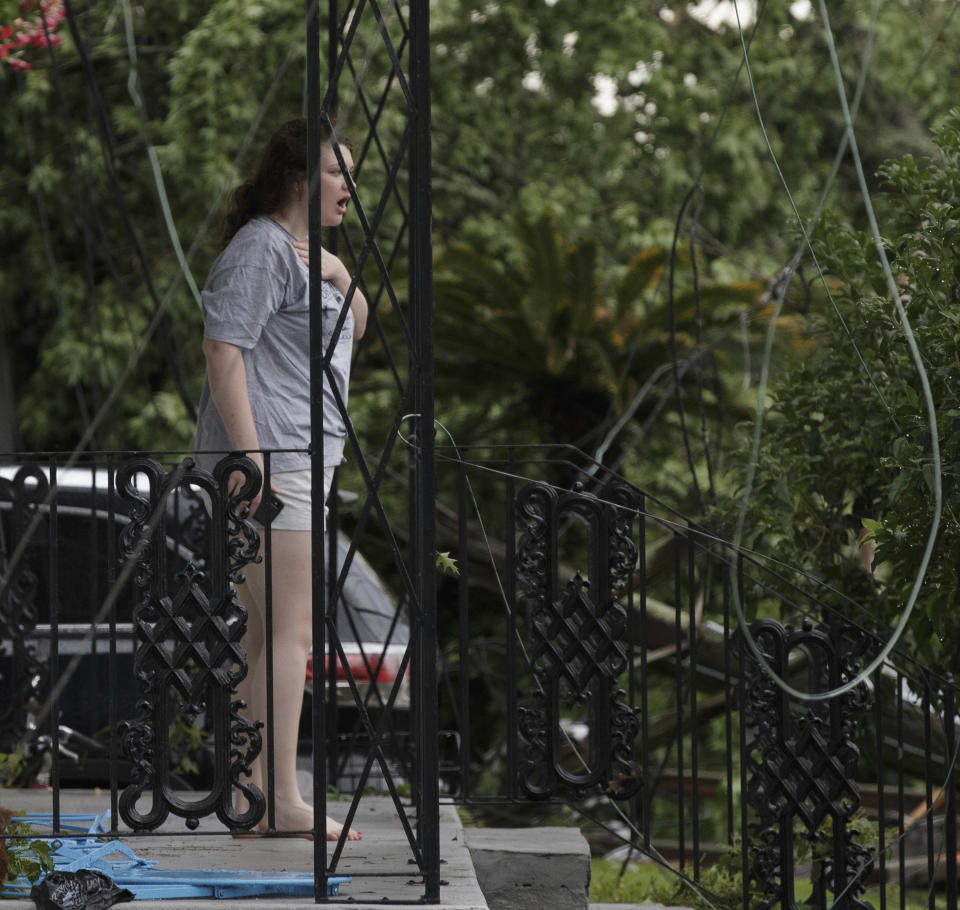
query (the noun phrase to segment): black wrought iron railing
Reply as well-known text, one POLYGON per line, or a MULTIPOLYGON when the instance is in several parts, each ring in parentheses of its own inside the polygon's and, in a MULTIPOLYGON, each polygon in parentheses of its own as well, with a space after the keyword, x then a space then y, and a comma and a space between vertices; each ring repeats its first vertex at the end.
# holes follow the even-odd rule
POLYGON ((451 794, 478 809, 537 800, 563 806, 591 830, 595 847, 620 857, 651 857, 714 906, 881 907, 908 900, 932 907, 956 907, 956 693, 952 679, 936 677, 899 649, 870 671, 886 640, 868 629, 860 608, 819 581, 758 554, 741 552, 568 447, 438 448, 438 487, 460 504, 457 516, 440 517, 440 534, 462 561, 456 588, 456 635, 444 655, 443 716, 459 735, 458 764, 445 770, 451 794), (736 895, 718 890, 717 865, 736 868, 736 895))
MULTIPOLYGON (((416 864, 428 862, 408 819, 417 809, 401 784, 433 776, 444 800, 467 803, 481 816, 495 808, 561 807, 587 830, 596 850, 620 857, 646 856, 715 906, 772 907, 956 906, 956 691, 952 680, 935 676, 899 649, 864 676, 885 642, 860 626, 857 608, 813 579, 728 544, 566 447, 437 448, 438 547, 457 561, 458 574, 438 577, 439 652, 412 648, 408 605, 388 551, 370 554, 377 572, 342 529, 330 534, 325 656, 305 685, 326 720, 327 744, 313 770, 355 797, 373 785, 396 802, 416 864), (429 732, 413 716, 423 663, 439 666, 438 728, 429 732), (716 868, 735 869, 734 884, 719 888, 716 868)), ((113 834, 150 829, 177 815, 189 826, 209 815, 235 831, 271 815, 271 791, 248 794, 246 814, 237 815, 233 799, 271 718, 251 718, 236 704, 244 614, 234 583, 246 560, 271 552, 223 491, 226 473, 253 463, 233 455, 207 475, 182 456, 115 455, 76 458, 69 467, 57 456, 0 464, 0 554, 4 570, 0 610, 3 750, 26 744, 28 761, 20 774, 51 784, 54 812, 69 811, 60 798, 71 787, 96 785, 109 792, 113 834)), ((303 742, 310 749, 313 711, 304 711, 303 742)), ((336 875, 336 854, 323 874, 336 875)))
MULTIPOLYGON (((257 826, 286 833, 275 821, 272 751, 265 749, 267 774, 259 788, 248 782, 250 764, 272 738, 274 697, 268 696, 266 717, 252 717, 237 692, 247 670, 247 611, 237 592, 246 569, 255 561, 265 564, 266 654, 274 653, 270 572, 272 561, 271 530, 252 524, 241 502, 260 481, 259 468, 242 454, 228 455, 210 472, 199 469, 190 455, 104 455, 0 460, 0 753, 22 755, 22 765, 6 784, 52 786, 52 825, 60 831, 63 791, 80 786, 110 792, 110 833, 153 831, 176 816, 192 831, 208 815, 234 833, 257 826), (231 497, 227 493, 229 478, 239 470, 247 480, 231 497)), ((306 701, 298 746, 326 792, 328 782, 355 797, 342 807, 348 827, 356 813, 360 794, 373 785, 394 801, 414 862, 423 865, 423 850, 408 817, 417 815, 416 802, 398 792, 416 779, 418 750, 411 738, 411 709, 416 701, 416 670, 410 663, 412 627, 408 598, 395 596, 350 540, 330 529, 323 637, 315 640, 312 663, 302 668, 306 701), (325 719, 328 734, 319 742, 313 737, 317 715, 325 719)), ((338 850, 322 870, 325 877, 337 874, 338 850)), ((267 661, 266 687, 274 691, 273 666, 267 661)), ((270 453, 265 453, 265 474, 269 483, 270 453)))

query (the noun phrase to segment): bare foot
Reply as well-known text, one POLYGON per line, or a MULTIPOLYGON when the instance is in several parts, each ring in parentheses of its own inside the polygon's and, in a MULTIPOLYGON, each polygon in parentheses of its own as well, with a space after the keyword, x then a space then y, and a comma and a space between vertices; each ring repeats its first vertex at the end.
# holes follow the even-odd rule
MULTIPOLYGON (((326 823, 327 835, 327 841, 338 841, 343 831, 343 826, 327 815, 326 823)), ((352 841, 362 840, 363 836, 362 832, 351 829, 347 831, 346 839, 352 841)))
MULTIPOLYGON (((291 830, 298 830, 309 829, 313 827, 313 809, 305 803, 290 804, 282 803, 278 800, 276 806, 276 830, 280 832, 291 830)), ((326 823, 326 841, 338 841, 343 831, 343 826, 327 815, 326 823)), ((353 841, 362 839, 362 833, 352 829, 347 832, 346 839, 353 841)), ((298 835, 308 840, 313 840, 312 834, 298 835)))

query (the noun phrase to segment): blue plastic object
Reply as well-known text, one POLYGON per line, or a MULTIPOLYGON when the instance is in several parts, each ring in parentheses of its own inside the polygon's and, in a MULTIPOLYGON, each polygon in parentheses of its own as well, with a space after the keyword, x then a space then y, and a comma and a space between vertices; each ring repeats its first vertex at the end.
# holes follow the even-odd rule
MULTIPOLYGON (((216 899, 267 896, 313 896, 313 874, 306 873, 239 870, 185 869, 164 870, 156 868, 158 861, 142 859, 123 841, 101 839, 109 829, 110 812, 98 814, 60 814, 60 830, 84 832, 77 837, 64 837, 53 841, 55 870, 96 869, 106 874, 119 886, 131 890, 136 900, 198 898, 216 899)), ((23 875, 2 889, 3 896, 28 896, 31 884, 23 875)), ((52 815, 17 816, 16 820, 33 826, 52 828, 52 815)), ((327 878, 327 896, 338 896, 340 885, 351 882, 349 875, 327 878)))

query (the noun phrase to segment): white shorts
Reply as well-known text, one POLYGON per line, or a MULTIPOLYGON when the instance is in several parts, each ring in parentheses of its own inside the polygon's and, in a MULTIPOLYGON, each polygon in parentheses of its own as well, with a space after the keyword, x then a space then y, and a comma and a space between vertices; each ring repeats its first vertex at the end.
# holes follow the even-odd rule
MULTIPOLYGON (((311 469, 271 473, 270 483, 277 496, 283 501, 284 507, 271 524, 272 530, 301 530, 310 531, 312 527, 311 478, 311 469)), ((324 517, 328 512, 327 501, 332 485, 335 466, 325 466, 323 472, 323 487, 324 517)))

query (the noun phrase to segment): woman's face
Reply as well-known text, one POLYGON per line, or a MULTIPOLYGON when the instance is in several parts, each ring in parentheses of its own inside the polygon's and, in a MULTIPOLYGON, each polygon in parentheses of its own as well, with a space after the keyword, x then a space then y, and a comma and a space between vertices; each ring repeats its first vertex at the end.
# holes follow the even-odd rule
MULTIPOLYGON (((321 224, 325 227, 335 227, 341 224, 350 200, 350 195, 346 180, 331 146, 325 143, 321 149, 320 196, 321 224)), ((348 172, 352 174, 353 166, 352 154, 349 149, 341 145, 340 152, 348 172)))

